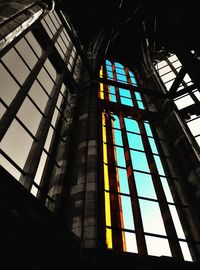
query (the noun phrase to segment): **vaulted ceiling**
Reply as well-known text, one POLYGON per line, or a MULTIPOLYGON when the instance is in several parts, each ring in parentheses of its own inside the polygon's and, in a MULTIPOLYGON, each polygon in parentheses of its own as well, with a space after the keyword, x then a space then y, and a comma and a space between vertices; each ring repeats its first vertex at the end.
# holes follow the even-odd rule
POLYGON ((107 33, 108 40, 107 56, 117 59, 123 62, 128 62, 130 58, 136 58, 140 56, 141 41, 145 41, 148 45, 153 58, 156 53, 164 48, 167 50, 173 50, 173 44, 175 40, 186 46, 191 50, 199 50, 200 46, 198 28, 200 25, 200 18, 198 8, 198 3, 193 0, 181 1, 167 1, 131 0, 111 0, 91 1, 67 0, 69 1, 60 0, 60 5, 69 17, 78 35, 83 46, 87 47, 93 39, 97 36, 100 31, 107 33))

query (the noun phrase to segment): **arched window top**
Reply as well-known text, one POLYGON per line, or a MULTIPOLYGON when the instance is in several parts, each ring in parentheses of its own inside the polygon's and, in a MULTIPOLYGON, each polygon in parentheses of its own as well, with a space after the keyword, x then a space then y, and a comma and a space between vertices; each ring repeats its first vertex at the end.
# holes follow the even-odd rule
POLYGON ((127 84, 133 84, 131 85, 137 86, 137 84, 135 76, 132 70, 131 72, 128 68, 124 66, 120 63, 116 62, 111 62, 111 61, 106 59, 105 62, 106 66, 105 64, 107 74, 107 78, 111 80, 117 80, 115 81, 121 82, 127 84))

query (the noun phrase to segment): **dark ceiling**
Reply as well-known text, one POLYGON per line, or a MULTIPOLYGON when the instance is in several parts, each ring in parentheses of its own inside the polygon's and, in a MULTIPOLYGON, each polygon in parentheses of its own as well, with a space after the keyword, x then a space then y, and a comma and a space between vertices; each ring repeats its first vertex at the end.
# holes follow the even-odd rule
POLYGON ((123 62, 128 62, 130 58, 137 58, 141 51, 141 41, 147 42, 153 58, 159 50, 165 49, 168 50, 173 50, 173 44, 175 40, 193 50, 197 51, 200 47, 199 38, 200 14, 199 16, 198 2, 193 0, 187 1, 173 1, 125 0, 106 0, 96 1, 60 0, 61 7, 69 17, 74 27, 77 32, 82 45, 86 48, 90 43, 98 34, 102 30, 109 35, 108 44, 107 56, 111 58, 119 59, 123 62))

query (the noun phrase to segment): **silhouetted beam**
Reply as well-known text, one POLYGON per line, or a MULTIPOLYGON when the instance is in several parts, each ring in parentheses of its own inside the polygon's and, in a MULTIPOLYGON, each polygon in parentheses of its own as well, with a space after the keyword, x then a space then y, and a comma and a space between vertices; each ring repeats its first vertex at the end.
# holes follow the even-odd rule
POLYGON ((186 87, 182 89, 177 92, 173 93, 175 94, 170 94, 169 97, 174 98, 176 98, 183 95, 184 94, 190 93, 191 92, 196 89, 196 85, 194 84, 191 85, 186 87))
POLYGON ((153 89, 149 89, 142 87, 138 86, 134 86, 126 84, 123 83, 110 80, 109 79, 99 78, 99 82, 102 83, 109 85, 115 86, 121 88, 123 88, 134 91, 144 94, 160 98, 164 98, 166 95, 163 93, 161 93, 153 89))
POLYGON ((184 77, 186 73, 186 72, 183 67, 182 67, 173 83, 168 93, 168 96, 170 96, 176 93, 178 89, 178 88, 182 82, 184 77))

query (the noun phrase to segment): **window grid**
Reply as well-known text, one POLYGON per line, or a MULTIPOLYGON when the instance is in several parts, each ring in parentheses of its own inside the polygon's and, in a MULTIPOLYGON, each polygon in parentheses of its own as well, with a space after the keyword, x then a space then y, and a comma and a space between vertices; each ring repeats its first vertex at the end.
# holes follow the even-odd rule
MULTIPOLYGON (((149 122, 142 118, 138 121, 131 117, 127 119, 136 121, 138 126, 138 130, 129 130, 126 125, 127 113, 123 115, 122 106, 120 111, 116 110, 112 104, 113 98, 109 96, 115 96, 115 102, 121 103, 120 89, 116 87, 100 83, 99 99, 104 100, 102 103, 102 125, 103 135, 106 131, 106 135, 102 139, 104 159, 103 157, 104 176, 110 183, 104 186, 105 202, 105 214, 110 221, 106 223, 106 239, 107 247, 120 250, 143 254, 172 256, 181 259, 192 260, 190 254, 187 258, 182 243, 185 243, 188 250, 188 243, 182 230, 176 210, 187 209, 188 206, 177 203, 172 198, 168 181, 172 182, 178 180, 166 175, 163 167, 162 160, 170 157, 159 154, 156 140, 158 140, 151 131, 149 122), (163 229, 161 234, 156 230, 152 231, 151 227, 146 220, 150 219, 146 216, 146 207, 152 206, 155 210, 160 220, 160 225, 163 229), (149 189, 155 190, 148 197, 143 188, 141 190, 139 178, 148 180, 149 189), (150 245, 150 237, 153 242, 160 242, 163 247, 161 254, 150 245), (122 207, 117 212, 121 214, 116 224, 115 204, 122 207), (165 221, 166 212, 169 218, 167 224, 165 221), (125 186, 119 187, 123 181, 127 182, 125 186), (118 187, 112 188, 114 180, 118 187), (106 108, 103 107, 105 101, 112 102, 106 103, 106 108), (131 144, 135 140, 137 146, 131 144), (130 235, 132 235, 132 241, 130 241, 130 235), (142 164, 137 160, 141 159, 142 164)), ((107 78, 118 81, 115 65, 110 62, 106 61, 106 65, 101 68, 100 75, 101 79, 105 73, 107 78), (110 71, 110 77, 107 76, 110 71)), ((127 69, 125 69, 126 78, 126 83, 131 84, 131 79, 127 69)), ((133 93, 134 106, 138 108, 135 93, 133 93)), ((117 70, 121 66, 116 64, 117 70)), ((124 74, 121 70, 119 74, 124 74)), ((156 226, 156 223, 151 226, 156 226)), ((123 105, 128 106, 128 104, 123 105)))

